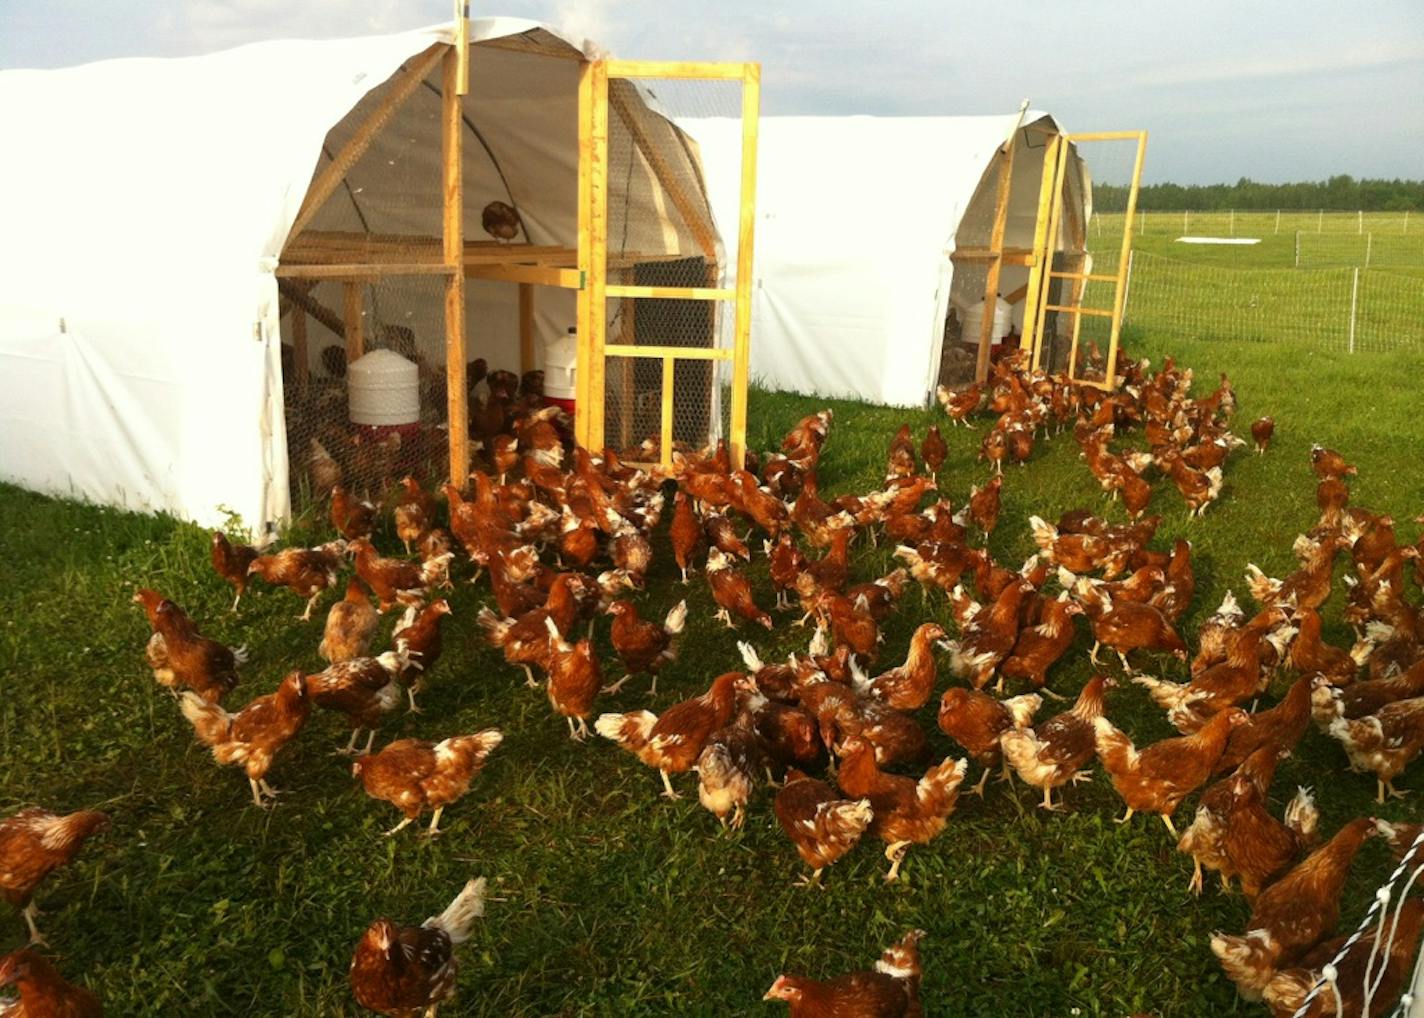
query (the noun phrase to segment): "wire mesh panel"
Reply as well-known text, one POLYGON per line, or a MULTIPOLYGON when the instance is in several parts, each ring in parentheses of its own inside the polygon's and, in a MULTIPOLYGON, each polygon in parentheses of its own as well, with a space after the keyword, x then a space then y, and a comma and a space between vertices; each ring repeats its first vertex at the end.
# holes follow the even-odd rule
POLYGON ((755 65, 672 65, 609 61, 602 93, 594 96, 590 231, 592 281, 586 303, 592 343, 604 358, 589 396, 601 418, 586 432, 590 441, 614 445, 634 458, 669 460, 674 450, 700 448, 726 437, 739 457, 745 434, 745 358, 750 308, 750 164, 745 151, 728 155, 737 165, 707 168, 697 145, 674 125, 677 117, 755 118, 758 79, 755 65), (708 195, 708 170, 740 175, 744 191, 735 222, 719 223, 708 195))

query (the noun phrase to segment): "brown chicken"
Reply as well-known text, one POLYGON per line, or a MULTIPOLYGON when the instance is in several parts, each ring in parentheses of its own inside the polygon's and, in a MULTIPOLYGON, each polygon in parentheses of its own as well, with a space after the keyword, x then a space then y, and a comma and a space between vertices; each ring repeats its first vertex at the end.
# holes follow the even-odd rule
POLYGON ((640 618, 635 605, 631 601, 619 600, 609 605, 608 612, 613 618, 610 634, 612 644, 626 671, 625 676, 605 689, 610 694, 618 692, 627 681, 637 674, 648 674, 653 677, 648 696, 655 696, 658 673, 663 666, 676 660, 677 654, 673 639, 684 630, 687 613, 687 605, 685 599, 669 611, 661 625, 640 618))
POLYGON ((385 715, 393 711, 400 702, 400 687, 396 679, 405 663, 396 652, 386 652, 376 658, 362 657, 344 660, 306 678, 307 695, 313 704, 345 715, 351 727, 351 739, 342 752, 349 755, 357 753, 355 745, 361 729, 368 729, 368 740, 362 753, 370 753, 376 730, 385 715))
POLYGON ((941 385, 937 387, 936 397, 954 426, 967 422, 967 418, 979 409, 983 401, 983 388, 978 382, 966 389, 955 391, 941 385))
POLYGON ((330 519, 340 537, 352 542, 361 538, 369 538, 373 531, 376 519, 376 508, 371 502, 354 498, 340 484, 331 488, 330 519))
POLYGON ((1063 805, 1052 802, 1052 790, 1072 781, 1090 780, 1091 774, 1080 769, 1095 756, 1095 720, 1103 715, 1104 693, 1113 684, 1106 676, 1095 676, 1084 686, 1072 708, 1033 728, 1011 728, 1001 733, 1000 744, 1005 760, 1028 785, 1044 790, 1042 808, 1050 810, 1061 809, 1063 805))
POLYGON ((1318 478, 1322 480, 1333 478, 1337 479, 1358 474, 1357 468, 1350 464, 1337 452, 1317 444, 1312 446, 1310 455, 1312 468, 1318 478))
POLYGON ((353 763, 352 774, 360 779, 368 796, 389 802, 402 812, 404 820, 384 833, 389 837, 417 820, 426 809, 434 810, 427 833, 431 836, 440 834, 438 823, 444 808, 463 797, 491 754, 502 742, 502 733, 496 729, 488 729, 471 735, 457 736, 435 743, 414 739, 396 740, 377 753, 361 755, 353 763))
POLYGON ((1372 819, 1358 818, 1344 825, 1334 837, 1257 897, 1244 935, 1213 934, 1209 945, 1243 998, 1257 1001, 1277 969, 1289 967, 1336 926, 1339 916, 1339 895, 1355 857, 1365 840, 1376 831, 1372 819))
POLYGON ((775 796, 773 808, 778 823, 792 842, 801 858, 813 871, 809 878, 797 882, 818 886, 823 870, 849 852, 859 840, 871 822, 873 813, 868 799, 850 800, 839 797, 831 786, 793 768, 787 771, 785 783, 775 796))
POLYGON ((426 562, 417 562, 380 556, 369 540, 360 539, 351 542, 347 549, 355 556, 355 572, 369 586, 379 603, 379 611, 384 612, 398 603, 406 605, 423 603, 427 591, 439 582, 442 568, 448 569, 449 554, 426 562))
POLYGON ((110 822, 107 815, 99 811, 87 810, 64 815, 52 813, 39 807, 28 807, 0 822, 0 897, 19 910, 27 925, 31 943, 44 943, 34 921, 39 912, 33 903, 34 893, 43 879, 56 869, 69 863, 89 837, 108 828, 110 822))
POLYGON ((928 430, 920 448, 920 456, 932 477, 936 478, 939 470, 948 457, 948 447, 937 425, 931 425, 928 430))
POLYGON ((528 612, 518 618, 500 618, 486 606, 477 614, 477 622, 483 629, 490 645, 502 648, 507 663, 523 667, 528 687, 537 688, 530 665, 546 668, 548 653, 548 633, 544 620, 551 617, 563 635, 571 632, 580 612, 573 591, 573 574, 561 573, 554 578, 543 607, 528 612))
POLYGON ((329 610, 322 640, 318 649, 319 655, 330 664, 365 656, 375 633, 380 616, 371 604, 366 590, 360 578, 352 575, 348 580, 345 596, 329 610))
POLYGON ((1274 419, 1269 416, 1264 416, 1253 422, 1249 428, 1258 454, 1263 454, 1267 449, 1273 437, 1275 425, 1274 419))
POLYGON ((782 533, 775 543, 769 541, 763 542, 768 561, 768 571, 776 597, 774 610, 782 610, 791 606, 788 600, 788 592, 795 589, 798 577, 808 567, 808 561, 797 545, 791 533, 782 533))
POLYGON ((714 601, 720 606, 714 617, 725 621, 729 628, 735 628, 732 614, 746 620, 756 622, 768 629, 772 629, 773 621, 770 615, 760 609, 754 601, 750 585, 745 576, 733 568, 730 558, 718 548, 713 548, 709 553, 706 570, 714 601))
POLYGON ((930 701, 936 680, 936 671, 933 643, 945 637, 945 632, 938 624, 926 623, 919 626, 912 636, 909 650, 904 664, 886 671, 871 680, 856 671, 852 661, 857 695, 880 701, 895 710, 916 711, 930 701))
POLYGON ((892 882, 898 878, 899 869, 910 846, 916 844, 927 844, 943 830, 957 802, 960 787, 967 769, 967 760, 947 758, 929 769, 919 781, 882 771, 877 764, 874 747, 865 738, 853 737, 844 741, 840 749, 841 762, 836 774, 840 789, 849 795, 869 799, 873 813, 870 831, 886 842, 885 858, 892 863, 885 879, 892 882))
POLYGON ((955 676, 968 678, 976 689, 983 689, 1001 662, 1011 653, 1019 638, 1019 618, 1024 598, 1034 590, 1028 582, 1018 581, 1009 584, 991 605, 979 607, 972 616, 962 623, 958 639, 949 641, 951 671, 955 676))
POLYGON ((0 958, 0 988, 16 987, 19 993, 18 1001, 0 1001, 0 1015, 4 1018, 102 1018, 103 1011, 98 996, 86 988, 69 984, 46 958, 27 948, 22 948, 0 958))
POLYGON ((401 490, 393 510, 396 533, 403 543, 407 554, 411 553, 412 542, 418 542, 434 522, 435 506, 433 498, 414 477, 408 475, 401 480, 401 490))
POLYGON ((286 587, 299 596, 308 599, 304 613, 299 617, 303 621, 309 620, 313 607, 323 592, 336 584, 346 546, 345 541, 336 541, 311 549, 285 549, 274 554, 258 556, 248 568, 249 575, 256 575, 269 584, 286 587))
MULTIPOLYGON (((1010 654, 999 667, 1000 677, 1007 679, 1026 679, 1037 689, 1045 689, 1047 672, 1065 653, 1076 637, 1076 632, 1072 618, 1084 614, 1081 605, 1069 599, 1066 592, 1057 598, 1046 602, 1038 624, 1020 631, 1010 654)), ((1050 691, 1048 695, 1058 696, 1050 691)))
POLYGON ((782 1000, 788 1004, 790 1018, 920 1018, 923 1014, 919 1000, 919 987, 922 976, 918 944, 925 935, 923 930, 912 930, 898 943, 885 951, 873 970, 853 972, 827 981, 819 981, 795 975, 780 975, 764 996, 763 1000, 782 1000))
POLYGON ((1291 622, 1298 627, 1298 632, 1290 647, 1285 662, 1300 673, 1322 673, 1328 675, 1334 684, 1345 685, 1352 681, 1359 669, 1359 664, 1349 651, 1322 642, 1322 619, 1316 610, 1307 607, 1295 610, 1291 622))
POLYGON ((674 499, 674 508, 669 533, 675 561, 681 571, 683 583, 687 583, 689 570, 705 540, 703 528, 698 520, 690 498, 684 491, 678 490, 674 499))
POLYGON ((706 741, 693 768, 698 777, 698 802, 716 817, 722 826, 740 830, 745 822, 746 808, 754 791, 758 770, 765 765, 765 754, 751 723, 751 713, 743 707, 737 713, 732 723, 713 732, 706 741))
POLYGON ((211 538, 210 558, 214 569, 221 577, 234 587, 236 594, 233 606, 235 612, 249 580, 248 570, 253 560, 257 558, 259 553, 256 548, 245 544, 232 544, 223 532, 214 531, 211 538))
POLYGON ((903 424, 892 438, 888 452, 886 480, 901 477, 907 477, 916 473, 917 467, 914 444, 909 424, 903 424))
POLYGON ((1126 814, 1116 822, 1125 823, 1138 811, 1157 813, 1175 838, 1178 834, 1171 817, 1185 797, 1206 782, 1225 748, 1232 730, 1246 722, 1245 711, 1233 708, 1219 713, 1196 733, 1185 737, 1164 739, 1140 750, 1104 716, 1094 721, 1095 745, 1099 758, 1127 807, 1126 814))
POLYGON ((1002 477, 994 477, 981 488, 972 485, 969 501, 969 516, 987 538, 994 530, 1001 510, 1002 477))
POLYGON ((1326 732, 1342 744, 1353 770, 1374 773, 1377 779, 1378 803, 1384 803, 1387 797, 1402 797, 1406 794, 1394 788, 1393 781, 1424 748, 1424 696, 1390 703, 1377 713, 1357 719, 1338 717, 1330 722, 1326 732))
POLYGON ((591 639, 583 639, 572 645, 563 639, 554 621, 546 615, 545 622, 549 637, 549 655, 547 665, 547 695, 554 710, 567 719, 571 739, 583 742, 588 736, 587 718, 592 712, 593 704, 602 687, 602 672, 593 651, 591 639))
POLYGON ((349 982, 358 1005, 391 1018, 434 1018, 438 1005, 455 995, 458 973, 454 947, 469 938, 475 920, 484 914, 486 879, 470 880, 441 915, 430 917, 419 927, 403 927, 386 918, 376 918, 365 931, 354 952, 349 972, 349 982))
POLYGON ((396 680, 407 692, 410 712, 420 713, 421 709, 416 704, 415 695, 424 688, 426 678, 439 659, 443 650, 442 626, 444 619, 451 611, 448 601, 439 599, 419 609, 410 605, 393 630, 392 638, 396 653, 402 666, 396 680))
POLYGON ((210 748, 217 763, 221 765, 242 765, 249 780, 254 802, 260 808, 265 808, 264 796, 274 798, 279 793, 267 784, 265 777, 277 752, 300 731, 310 714, 312 706, 302 673, 293 671, 285 677, 275 692, 255 699, 234 715, 190 692, 185 693, 181 702, 182 712, 192 725, 199 740, 210 748))
POLYGON ((707 692, 698 697, 673 705, 660 716, 645 710, 623 713, 605 713, 594 722, 597 732, 633 754, 646 765, 658 769, 664 786, 664 796, 671 799, 680 798, 670 782, 670 774, 691 770, 711 734, 727 725, 735 710, 737 693, 753 691, 756 683, 743 673, 728 672, 715 679, 707 692))
POLYGON ((201 635, 194 624, 178 606, 149 588, 140 588, 132 599, 144 607, 153 631, 147 650, 147 656, 157 682, 176 693, 182 689, 190 689, 206 700, 217 703, 238 684, 237 666, 247 660, 246 647, 231 648, 201 635))
POLYGON ((1277 972, 1263 991, 1263 999, 1272 1010, 1274 1018, 1325 1018, 1359 1018, 1367 1013, 1366 1001, 1387 1006, 1401 997, 1417 956, 1424 925, 1424 901, 1414 896, 1388 909, 1383 938, 1390 947, 1378 956, 1366 946, 1368 941, 1356 942, 1334 968, 1334 986, 1325 983, 1324 963, 1332 960, 1344 946, 1344 939, 1319 946, 1311 954, 1320 960, 1277 972), (1317 984, 1322 987, 1306 1008, 1306 999, 1317 984))
POLYGON ((1003 765, 1006 780, 1009 774, 1001 749, 1000 738, 1004 732, 1014 728, 1026 728, 1031 726, 1034 715, 1043 703, 1037 694, 1027 694, 1001 701, 985 693, 960 687, 949 687, 942 697, 937 719, 940 729, 966 750, 970 757, 983 768, 980 779, 970 791, 982 797, 989 773, 994 767, 1003 765))
POLYGON ((1084 610, 1090 622, 1094 638, 1090 659, 1096 665, 1099 647, 1105 646, 1117 653, 1126 673, 1133 673, 1126 654, 1136 650, 1166 651, 1185 662, 1187 658, 1187 647, 1173 626, 1158 609, 1150 605, 1127 602, 1112 602, 1102 595, 1084 602, 1084 610))
POLYGON ((1250 714, 1244 723, 1232 729, 1226 747, 1214 769, 1214 773, 1228 773, 1242 764, 1246 758, 1264 746, 1279 754, 1288 753, 1299 741, 1311 721, 1312 678, 1303 677, 1294 682, 1276 707, 1250 714))
MULTIPOLYGON (((1393 823, 1382 820, 1376 820, 1376 832, 1390 847, 1396 860, 1401 860, 1409 850, 1424 834, 1424 824, 1414 824, 1398 822, 1393 823)), ((1420 853, 1416 851, 1416 859, 1420 853)))

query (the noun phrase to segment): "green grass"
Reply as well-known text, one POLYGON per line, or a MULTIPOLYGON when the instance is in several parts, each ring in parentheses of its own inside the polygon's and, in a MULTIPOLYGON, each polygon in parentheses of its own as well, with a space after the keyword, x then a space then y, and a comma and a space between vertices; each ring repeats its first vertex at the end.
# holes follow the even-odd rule
MULTIPOLYGON (((41 890, 42 923, 66 973, 98 990, 111 1014, 355 1015, 344 978, 353 945, 377 914, 415 922, 440 909, 470 875, 487 874, 496 898, 462 955, 461 994, 448 1015, 782 1014, 759 997, 783 968, 825 977, 866 963, 909 926, 927 929, 925 994, 931 1015, 998 1016, 1264 1014, 1236 998, 1205 946, 1212 929, 1239 928, 1249 911, 1239 896, 1186 896, 1190 865, 1155 819, 1114 826, 1121 805, 1104 776, 1067 791, 1068 814, 1043 815, 1031 790, 992 784, 985 800, 967 798, 933 846, 912 849, 898 886, 884 886, 880 845, 866 843, 829 871, 826 891, 792 887, 803 868, 771 817, 769 792, 760 790, 743 833, 725 833, 691 796, 676 804, 659 800, 657 776, 603 740, 574 745, 544 699, 480 642, 473 616, 488 587, 459 584, 442 659, 423 698, 424 714, 395 716, 379 737, 442 737, 498 724, 508 737, 468 796, 445 814, 443 839, 381 838, 395 811, 365 797, 332 749, 346 738, 340 719, 319 711, 270 776, 287 793, 270 813, 252 809, 241 773, 216 766, 143 664, 144 617, 129 600, 133 583, 154 584, 189 610, 207 633, 252 650, 235 703, 272 688, 287 668, 316 669, 321 620, 294 622, 300 603, 285 591, 256 591, 231 615, 229 588, 208 569, 206 535, 192 526, 0 489, 1 614, 0 814, 26 803, 108 809, 115 825, 41 890)), ((1415 397, 1388 380, 1418 376, 1424 357, 1402 354, 1365 358, 1262 347, 1175 341, 1171 350, 1207 384, 1228 370, 1239 391, 1238 431, 1262 412, 1277 416, 1277 442, 1266 457, 1238 453, 1227 465, 1225 496, 1200 522, 1189 522, 1176 490, 1161 484, 1152 508, 1166 517, 1155 546, 1189 535, 1199 582, 1187 634, 1235 587, 1248 560, 1277 575, 1291 567, 1290 541, 1316 515, 1306 450, 1320 440, 1357 462, 1356 503, 1392 512, 1408 536, 1424 498, 1416 457, 1424 435, 1415 397)), ((1104 502, 1066 434, 1039 449, 1026 469, 1009 468, 995 556, 1016 564, 1033 549, 1024 519, 1085 504, 1117 517, 1121 508, 1104 502)), ((655 709, 702 689, 719 672, 740 667, 734 637, 713 623, 705 584, 682 588, 663 543, 641 609, 659 613, 685 594, 693 607, 679 662, 664 675, 655 709)), ((834 403, 836 418, 822 466, 829 491, 864 491, 878 482, 890 433, 907 419, 919 434, 939 415, 834 403)), ((1341 749, 1312 730, 1276 779, 1275 808, 1300 784, 1315 786, 1328 833, 1350 816, 1375 812, 1373 778, 1346 773, 1341 749)), ((759 393, 752 398, 752 446, 765 448, 821 400, 759 393)), ((947 618, 944 599, 910 591, 888 627, 882 662, 899 663, 917 622, 947 618)), ((1168 736, 1169 728, 1138 687, 1112 692, 1108 714, 1141 742, 1168 736)), ((979 433, 944 428, 953 445, 942 488, 957 503, 989 474, 974 458, 979 433)), ((1354 923, 1389 866, 1383 846, 1369 843, 1345 892, 1345 923, 1354 923)), ((1089 676, 1086 635, 1052 674, 1052 686, 1071 695, 1089 676)), ((749 636, 768 659, 802 646, 808 634, 782 621, 774 633, 749 636)), ((857 576, 880 575, 890 563, 886 547, 857 549, 857 576)), ((0 951, 20 945, 23 925, 5 914, 0 951)), ((956 751, 933 727, 933 706, 920 713, 940 755, 956 751)), ((1347 643, 1335 594, 1327 639, 1347 643)), ((612 705, 630 709, 646 701, 634 683, 612 705)), ((1381 808, 1388 817, 1418 815, 1409 799, 1381 808)), ((763 603, 771 600, 760 560, 753 571, 763 603)), ((1136 351, 1161 360, 1162 344, 1139 340, 1136 351)), ((1400 784, 1419 790, 1418 766, 1400 784)))

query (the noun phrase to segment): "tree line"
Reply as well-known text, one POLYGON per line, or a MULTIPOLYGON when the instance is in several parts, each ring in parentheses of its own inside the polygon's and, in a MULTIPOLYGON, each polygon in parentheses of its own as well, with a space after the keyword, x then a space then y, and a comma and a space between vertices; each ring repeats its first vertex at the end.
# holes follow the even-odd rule
MULTIPOLYGON (((1280 209, 1286 210, 1399 211, 1424 209, 1424 180, 1356 179, 1349 175, 1336 175, 1324 181, 1271 184, 1241 178, 1234 184, 1188 185, 1161 183, 1141 186, 1136 207, 1146 211, 1205 211, 1235 209, 1253 210, 1280 209)), ((1093 187, 1094 208, 1104 212, 1125 211, 1128 189, 1125 185, 1095 183, 1093 187)))

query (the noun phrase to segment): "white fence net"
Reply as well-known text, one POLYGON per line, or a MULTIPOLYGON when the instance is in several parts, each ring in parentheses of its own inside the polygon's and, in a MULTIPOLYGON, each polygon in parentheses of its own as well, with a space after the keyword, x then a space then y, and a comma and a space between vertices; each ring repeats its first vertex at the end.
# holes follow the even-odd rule
MULTIPOLYGON (((1424 235, 1424 221, 1419 213, 1404 211, 1272 210, 1220 210, 1198 211, 1140 210, 1135 213, 1134 233, 1138 235, 1172 236, 1191 235, 1257 237, 1303 233, 1346 235, 1380 234, 1417 236, 1424 235)), ((1122 212, 1097 212, 1094 217, 1105 231, 1116 229, 1120 233, 1122 212)))
POLYGON ((1364 268, 1235 269, 1177 260, 1139 251, 1134 253, 1129 282, 1127 321, 1150 331, 1192 338, 1256 342, 1281 342, 1349 352, 1424 350, 1424 277, 1364 268))
POLYGON ((1380 233, 1350 234, 1313 233, 1300 231, 1295 234, 1294 265, 1298 268, 1310 268, 1342 266, 1368 268, 1412 268, 1424 265, 1424 233, 1409 235, 1380 233))

